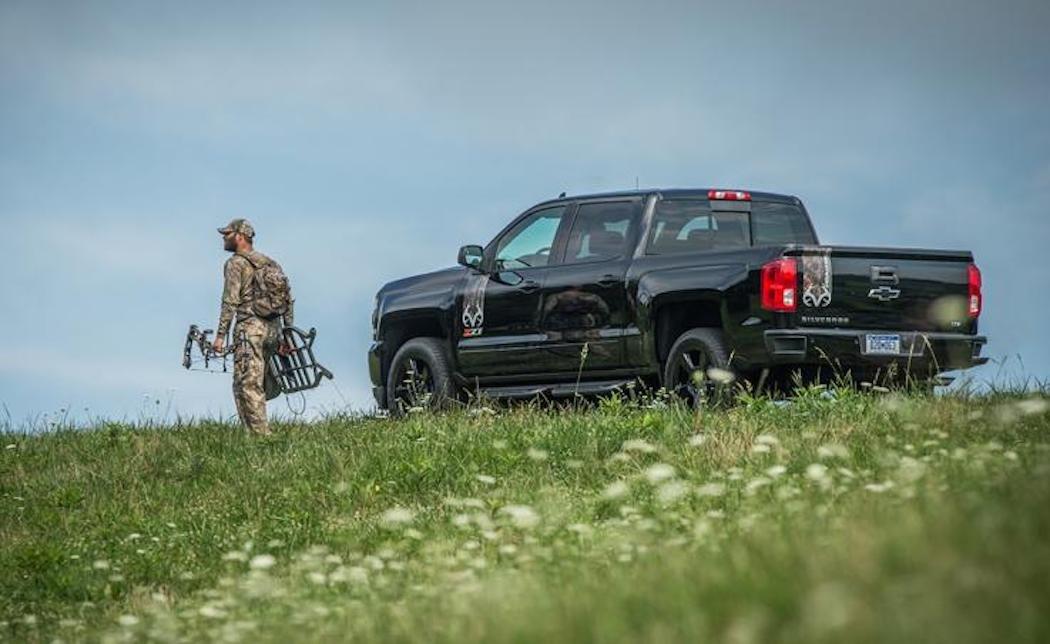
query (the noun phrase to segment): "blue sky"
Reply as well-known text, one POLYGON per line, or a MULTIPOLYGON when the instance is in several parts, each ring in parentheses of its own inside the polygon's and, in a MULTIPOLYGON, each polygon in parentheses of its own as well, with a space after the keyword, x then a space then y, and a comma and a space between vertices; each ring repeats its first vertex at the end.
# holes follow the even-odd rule
POLYGON ((15 425, 68 409, 76 418, 142 418, 168 414, 233 415, 228 377, 182 371, 178 362, 188 323, 216 324, 223 253, 215 227, 238 215, 253 220, 259 248, 283 262, 296 290, 298 323, 319 328, 318 353, 338 378, 307 396, 310 412, 371 406, 365 357, 372 295, 388 279, 451 265, 462 243, 484 243, 517 212, 564 190, 575 193, 646 186, 724 186, 793 193, 806 201, 823 243, 972 249, 984 273, 988 354, 1008 362, 974 371, 984 380, 1020 374, 1050 379, 1047 246, 1050 241, 1050 8, 1047 2, 709 3, 687 2, 465 3, 107 3, 5 2, 0 7, 0 296, 0 398, 15 425))

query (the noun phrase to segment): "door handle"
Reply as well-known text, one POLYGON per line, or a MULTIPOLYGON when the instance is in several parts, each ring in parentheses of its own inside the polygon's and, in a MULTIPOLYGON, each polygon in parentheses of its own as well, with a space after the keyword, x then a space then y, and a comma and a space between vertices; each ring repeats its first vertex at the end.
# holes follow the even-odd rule
POLYGON ((618 275, 610 274, 606 274, 601 277, 597 282, 598 285, 602 287, 610 287, 618 285, 621 281, 618 275))
POLYGON ((899 278, 897 274, 897 268, 894 266, 878 266, 874 265, 870 267, 871 282, 877 284, 888 284, 895 285, 899 283, 899 278))
POLYGON ((518 285, 517 290, 527 294, 537 291, 540 287, 539 283, 533 280, 526 280, 518 285))

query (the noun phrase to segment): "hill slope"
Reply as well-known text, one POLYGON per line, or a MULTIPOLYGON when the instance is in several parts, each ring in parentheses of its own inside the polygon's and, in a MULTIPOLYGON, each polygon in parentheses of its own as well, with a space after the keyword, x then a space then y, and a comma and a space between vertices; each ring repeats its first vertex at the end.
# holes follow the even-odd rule
POLYGON ((0 478, 0 637, 23 640, 151 638, 155 639, 441 641, 852 641, 1046 641, 1050 635, 1050 415, 1046 398, 914 398, 805 391, 788 407, 753 399, 733 409, 693 415, 681 409, 606 401, 597 409, 563 412, 525 410, 413 416, 405 420, 335 418, 307 425, 281 424, 274 439, 255 440, 228 426, 205 423, 156 429, 110 425, 83 432, 1 436, 0 478))

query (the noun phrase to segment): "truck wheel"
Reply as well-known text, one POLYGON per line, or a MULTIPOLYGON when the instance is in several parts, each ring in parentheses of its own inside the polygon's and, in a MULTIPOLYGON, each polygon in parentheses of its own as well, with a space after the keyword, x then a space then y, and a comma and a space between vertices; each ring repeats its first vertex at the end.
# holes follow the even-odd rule
POLYGON ((729 390, 734 378, 729 369, 729 356, 721 330, 713 328, 695 328, 682 333, 675 342, 669 352, 664 365, 662 382, 665 389, 680 396, 693 407, 722 399, 729 390), (718 369, 716 373, 709 373, 710 369, 718 369))
POLYGON ((387 407, 392 414, 401 415, 413 409, 441 408, 448 403, 454 392, 450 367, 441 341, 435 338, 412 338, 404 343, 396 353, 391 363, 387 379, 387 407))

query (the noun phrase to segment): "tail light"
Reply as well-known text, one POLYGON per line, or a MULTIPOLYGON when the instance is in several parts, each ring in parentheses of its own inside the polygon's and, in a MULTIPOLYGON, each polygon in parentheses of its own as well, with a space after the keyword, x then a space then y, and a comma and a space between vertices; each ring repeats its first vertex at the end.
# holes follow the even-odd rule
POLYGON ((764 309, 776 312, 796 312, 797 264, 795 258, 782 258, 770 262, 764 265, 761 270, 761 304, 764 309))
POLYGON ((970 318, 976 318, 980 315, 982 308, 982 281, 981 272, 975 264, 968 265, 968 313, 970 318))

